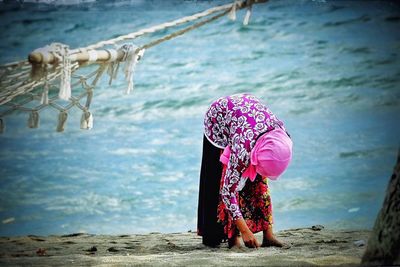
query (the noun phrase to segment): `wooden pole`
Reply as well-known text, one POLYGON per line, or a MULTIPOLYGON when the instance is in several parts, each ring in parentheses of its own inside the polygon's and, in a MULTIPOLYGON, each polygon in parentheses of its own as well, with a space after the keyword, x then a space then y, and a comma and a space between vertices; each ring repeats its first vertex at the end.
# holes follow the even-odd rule
MULTIPOLYGON (((40 52, 31 52, 28 57, 28 61, 32 64, 52 64, 56 62, 56 57, 51 53, 47 53, 49 54, 45 56, 40 52)), ((71 55, 70 58, 72 62, 84 62, 89 60, 90 58, 88 51, 81 51, 83 52, 76 53, 71 55)), ((97 56, 97 58, 96 62, 106 61, 110 60, 111 56, 111 53, 107 50, 91 50, 96 52, 97 56)), ((117 60, 121 60, 124 56, 124 52, 120 51, 117 51, 117 60)))

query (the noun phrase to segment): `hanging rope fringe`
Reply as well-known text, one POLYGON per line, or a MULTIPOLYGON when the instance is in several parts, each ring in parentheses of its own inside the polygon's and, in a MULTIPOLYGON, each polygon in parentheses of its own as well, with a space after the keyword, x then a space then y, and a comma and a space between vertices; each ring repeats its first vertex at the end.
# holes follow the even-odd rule
POLYGON ((38 128, 39 124, 39 113, 36 111, 32 111, 29 116, 28 123, 28 127, 31 128, 38 128))
POLYGON ((111 85, 113 80, 117 78, 117 74, 119 69, 119 66, 120 62, 119 61, 117 62, 113 62, 109 63, 107 70, 107 74, 108 74, 110 78, 109 79, 109 85, 111 85))
POLYGON ((134 73, 137 62, 143 57, 145 49, 138 49, 138 47, 132 44, 126 44, 121 47, 121 48, 124 53, 124 56, 123 61, 126 61, 124 69, 125 77, 125 78, 128 82, 128 85, 126 90, 126 94, 130 94, 134 87, 133 78, 134 73))
POLYGON ((111 85, 113 80, 117 78, 117 74, 119 69, 120 60, 118 60, 118 53, 117 51, 113 49, 110 49, 106 51, 109 53, 110 57, 108 61, 105 63, 108 63, 107 74, 108 74, 110 78, 109 81, 109 85, 111 85))
POLYGON ((43 90, 41 98, 41 104, 48 105, 49 101, 48 97, 49 85, 46 79, 44 86, 43 85, 43 90))
POLYGON ((234 0, 234 2, 230 11, 228 14, 229 19, 231 19, 233 21, 237 20, 236 19, 236 9, 237 5, 239 2, 238 0, 234 0))
POLYGON ((92 113, 88 111, 84 111, 81 117, 81 123, 80 128, 82 129, 89 130, 93 128, 93 118, 92 113))
POLYGON ((42 94, 41 99, 41 104, 44 105, 48 105, 48 96, 49 86, 48 75, 47 64, 45 64, 44 69, 44 77, 45 81, 44 82, 42 94))
POLYGON ((60 85, 59 98, 64 100, 68 100, 71 96, 71 62, 69 58, 69 46, 61 44, 57 44, 57 48, 59 48, 57 51, 56 57, 62 62, 61 65, 62 69, 61 76, 61 81, 60 85))
POLYGON ((247 26, 249 22, 251 15, 252 10, 253 0, 247 0, 247 10, 243 21, 243 25, 247 26))
POLYGON ((56 130, 58 132, 63 132, 65 128, 66 122, 68 117, 68 113, 65 111, 61 111, 59 114, 58 120, 58 124, 56 130))
POLYGON ((61 69, 60 84, 59 98, 64 100, 68 100, 71 96, 71 83, 70 85, 71 77, 71 61, 69 55, 69 46, 61 43, 53 43, 42 48, 37 49, 33 52, 40 54, 42 59, 43 64, 32 64, 31 74, 30 75, 31 79, 36 81, 46 77, 47 80, 47 63, 50 62, 53 56, 56 60, 54 64, 54 68, 60 65, 61 69))

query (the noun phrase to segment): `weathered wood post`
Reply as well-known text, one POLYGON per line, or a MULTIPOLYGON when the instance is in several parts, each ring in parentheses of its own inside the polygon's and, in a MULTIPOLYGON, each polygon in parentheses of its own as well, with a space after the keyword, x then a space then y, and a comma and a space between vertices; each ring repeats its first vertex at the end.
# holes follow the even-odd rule
POLYGON ((367 247, 362 259, 362 265, 400 265, 400 149, 399 152, 397 162, 390 180, 389 183, 383 205, 376 219, 375 224, 368 242, 367 247))

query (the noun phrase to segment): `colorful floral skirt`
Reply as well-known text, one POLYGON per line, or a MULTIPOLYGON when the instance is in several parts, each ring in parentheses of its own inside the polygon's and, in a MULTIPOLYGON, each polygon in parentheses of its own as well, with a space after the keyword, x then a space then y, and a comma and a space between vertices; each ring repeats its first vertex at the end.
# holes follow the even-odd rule
MULTIPOLYGON (((252 232, 255 233, 265 230, 272 226, 273 222, 272 213, 272 205, 267 180, 267 178, 257 175, 255 180, 252 182, 247 180, 243 189, 237 193, 237 197, 242 215, 247 225, 252 232)), ((229 214, 221 198, 218 207, 218 222, 222 224, 224 228, 224 234, 229 238, 235 235, 239 235, 240 234, 237 229, 232 218, 229 214)), ((225 174, 225 167, 222 173, 222 178, 225 174)), ((221 178, 220 188, 223 184, 223 179, 221 178)))
MULTIPOLYGON (((219 192, 223 177, 225 173, 224 165, 219 160, 222 150, 214 146, 204 137, 203 144, 203 153, 200 177, 200 184, 198 208, 198 215, 197 234, 203 237, 203 244, 210 246, 218 246, 222 240, 225 240, 239 233, 235 225, 233 220, 221 199, 219 192)), ((272 205, 267 182, 267 178, 262 178, 259 174, 253 182, 247 181, 243 189, 237 193, 237 196, 243 217, 250 230, 254 233, 266 230, 271 227, 273 222, 272 215, 272 205)))

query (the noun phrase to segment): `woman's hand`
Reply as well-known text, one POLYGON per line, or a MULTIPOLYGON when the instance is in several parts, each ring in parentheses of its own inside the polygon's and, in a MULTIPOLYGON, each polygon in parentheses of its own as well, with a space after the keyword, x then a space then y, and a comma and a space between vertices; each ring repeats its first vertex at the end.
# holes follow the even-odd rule
POLYGON ((260 247, 260 243, 259 245, 258 241, 254 235, 251 231, 247 231, 249 232, 242 233, 242 237, 243 241, 246 246, 247 247, 252 248, 256 248, 260 247))
POLYGON ((242 217, 234 222, 241 233, 243 241, 246 246, 247 247, 252 248, 256 248, 260 247, 260 245, 257 240, 253 233, 250 230, 242 217))

